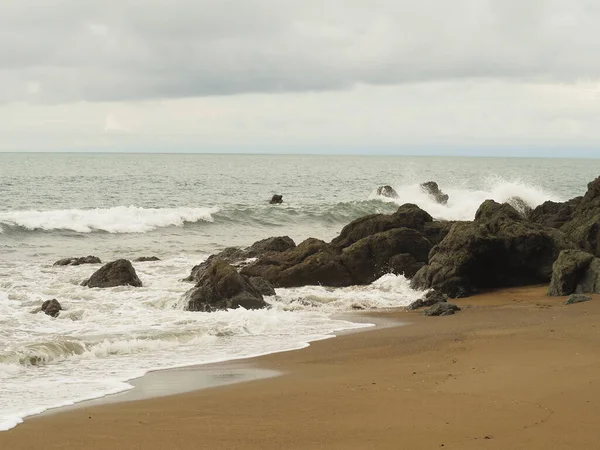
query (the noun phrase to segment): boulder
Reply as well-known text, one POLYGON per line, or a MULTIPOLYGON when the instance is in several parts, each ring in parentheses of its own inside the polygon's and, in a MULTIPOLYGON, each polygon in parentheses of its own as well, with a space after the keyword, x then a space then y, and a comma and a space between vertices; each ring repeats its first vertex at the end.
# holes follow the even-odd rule
MULTIPOLYGON (((331 241, 332 246, 341 249, 347 247, 364 238, 378 233, 387 231, 396 228, 409 228, 420 231, 424 230, 427 224, 433 223, 433 218, 426 212, 414 204, 403 204, 394 214, 388 215, 380 214, 368 215, 355 220, 343 228, 339 236, 331 241)), ((437 229, 434 234, 438 232, 437 229)))
POLYGON ((135 262, 147 262, 160 261, 160 258, 159 258, 155 256, 150 256, 148 257, 139 257, 133 260, 135 262))
POLYGON ((320 285, 340 287, 352 284, 351 276, 345 267, 341 264, 338 253, 321 240, 309 238, 296 247, 283 252, 265 254, 256 261, 249 264, 241 269, 241 273, 250 277, 260 276, 266 279, 275 287, 294 287, 308 285, 320 285))
POLYGON ((399 196, 395 190, 390 186, 388 185, 384 185, 386 186, 381 186, 377 188, 377 195, 389 198, 397 199, 399 196))
POLYGON ((75 266, 85 264, 101 264, 101 260, 98 257, 89 255, 90 256, 83 257, 65 258, 57 261, 52 265, 57 266, 66 266, 70 265, 75 266))
POLYGON ((221 260, 215 260, 203 273, 195 287, 190 290, 185 294, 186 310, 193 311, 211 312, 219 310, 233 309, 241 307, 247 309, 260 309, 268 306, 261 294, 245 275, 240 274, 233 266, 221 260))
POLYGON ((126 286, 142 287, 142 283, 138 277, 135 270, 130 261, 124 259, 120 259, 106 264, 98 270, 87 280, 82 283, 82 285, 92 288, 105 288, 119 286, 123 285, 126 286))
POLYGON ((201 276, 203 271, 211 264, 217 260, 221 260, 238 267, 243 266, 243 263, 250 258, 255 258, 264 254, 281 252, 295 248, 297 246, 289 236, 281 236, 279 237, 273 237, 258 241, 246 249, 240 249, 236 247, 229 247, 217 254, 209 256, 207 260, 193 267, 189 276, 182 281, 197 282, 201 276))
POLYGON ((561 228, 566 223, 571 220, 576 207, 583 197, 577 197, 566 202, 560 203, 551 201, 547 201, 533 209, 529 214, 528 217, 530 221, 546 226, 554 228, 561 228))
POLYGON ((245 257, 249 258, 256 257, 268 252, 281 252, 295 248, 296 246, 295 242, 288 236, 279 236, 277 237, 272 237, 256 242, 245 250, 245 257))
POLYGON ((270 199, 270 204, 279 204, 283 203, 282 195, 273 195, 271 201, 270 199))
POLYGON ((564 305, 567 305, 584 302, 590 301, 592 298, 589 296, 584 295, 580 294, 572 294, 567 300, 564 305))
POLYGON ((353 284, 367 284, 371 283, 386 273, 392 272, 404 274, 408 277, 412 277, 416 273, 418 264, 423 265, 427 262, 429 252, 432 247, 430 242, 417 230, 406 228, 395 228, 387 231, 368 236, 342 250, 341 261, 351 275, 353 284))
POLYGON ((428 264, 418 271, 411 283, 414 288, 421 289, 433 288, 451 297, 462 297, 474 294, 482 289, 548 283, 551 277, 552 265, 562 250, 575 249, 574 244, 560 231, 529 222, 522 218, 512 206, 488 200, 481 205, 473 222, 455 223, 442 241, 430 251, 428 264))
POLYGON ((440 302, 435 304, 429 308, 423 311, 423 314, 427 316, 442 316, 453 315, 456 311, 460 311, 460 309, 457 305, 445 302, 440 302))
POLYGON ((437 183, 433 181, 428 181, 420 185, 422 190, 429 195, 432 199, 438 203, 444 205, 448 203, 449 197, 448 195, 443 193, 440 189, 437 183))
POLYGON ((442 303, 447 302, 448 297, 446 295, 439 292, 435 290, 430 290, 421 298, 411 303, 407 308, 409 310, 413 310, 425 307, 430 307, 438 303, 442 303))
POLYGON ((584 250, 600 257, 600 176, 593 181, 588 184, 588 189, 586 193, 578 203, 572 214, 571 220, 564 224, 561 228, 566 234, 584 250))
POLYGON ((569 295, 575 292, 579 283, 588 269, 594 256, 588 253, 578 250, 564 250, 559 255, 553 265, 552 274, 548 295, 553 296, 562 296, 569 295))
POLYGON ((60 311, 63 309, 59 302, 55 299, 51 299, 53 300, 48 300, 44 301, 41 307, 41 311, 45 313, 45 314, 55 318, 59 315, 60 311))
POLYGON ((264 296, 272 296, 276 295, 275 289, 273 287, 267 280, 261 277, 253 277, 249 279, 251 284, 264 296))

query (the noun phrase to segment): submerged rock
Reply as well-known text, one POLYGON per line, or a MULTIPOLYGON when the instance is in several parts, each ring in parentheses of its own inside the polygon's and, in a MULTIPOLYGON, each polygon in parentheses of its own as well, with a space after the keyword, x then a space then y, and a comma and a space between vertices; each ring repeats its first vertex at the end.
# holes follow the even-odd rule
POLYGON ((87 280, 82 283, 82 285, 92 288, 105 288, 126 285, 137 287, 141 287, 142 283, 138 277, 135 270, 130 261, 124 259, 120 259, 106 264, 97 271, 87 280))
POLYGON ((190 311, 212 312, 218 310, 233 309, 241 307, 248 309, 259 309, 268 306, 260 292, 251 282, 248 277, 241 274, 232 266, 221 260, 215 260, 203 273, 195 287, 188 291, 185 295, 187 303, 186 309, 190 311))
POLYGON ((279 204, 283 203, 282 195, 273 195, 271 201, 270 199, 270 204, 279 204))
POLYGON ((59 302, 55 299, 51 299, 53 300, 48 300, 44 301, 41 307, 41 311, 45 313, 45 314, 55 318, 59 315, 60 311, 63 309, 59 302))
POLYGON ((149 257, 139 257, 133 260, 135 262, 147 262, 160 261, 160 258, 159 258, 155 256, 151 256, 149 257))
POLYGON ((453 315, 456 311, 460 311, 460 309, 457 305, 445 302, 440 302, 435 304, 429 308, 423 311, 423 314, 427 316, 442 316, 453 315))
POLYGON ((85 264, 101 264, 102 262, 98 257, 89 255, 90 256, 83 257, 65 258, 57 261, 52 265, 57 266, 66 266, 70 265, 75 266, 85 264))
POLYGON ((429 195, 432 199, 438 203, 443 205, 447 204, 448 200, 449 200, 449 196, 441 191, 437 183, 433 181, 428 181, 420 185, 423 191, 429 195))
POLYGON ((565 305, 567 305, 584 302, 590 301, 592 298, 589 296, 584 295, 580 294, 572 294, 565 303, 565 305))
POLYGON ((411 283, 414 288, 421 289, 433 288, 451 297, 462 297, 471 295, 482 289, 548 283, 551 278, 553 264, 561 251, 575 248, 574 244, 560 231, 526 221, 512 206, 488 200, 479 207, 474 222, 456 223, 442 241, 430 251, 428 264, 418 271, 411 283))
POLYGON ((398 193, 390 186, 388 185, 384 185, 386 186, 382 186, 378 187, 377 191, 377 195, 389 198, 393 198, 395 199, 399 197, 398 193))

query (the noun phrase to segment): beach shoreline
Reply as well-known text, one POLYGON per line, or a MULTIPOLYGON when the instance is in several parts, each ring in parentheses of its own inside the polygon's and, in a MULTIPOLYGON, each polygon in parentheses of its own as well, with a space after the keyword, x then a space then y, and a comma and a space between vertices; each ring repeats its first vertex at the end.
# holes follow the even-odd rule
POLYGON ((28 418, 23 424, 0 434, 0 448, 14 449, 53 448, 71 449, 146 448, 268 449, 281 448, 307 449, 424 448, 489 449, 522 448, 532 449, 593 448, 597 437, 595 419, 600 412, 600 356, 597 351, 600 340, 595 326, 600 316, 600 296, 579 305, 564 306, 564 299, 545 296, 544 286, 500 290, 456 301, 464 310, 452 317, 430 318, 413 311, 381 312, 378 317, 412 323, 402 327, 376 327, 362 333, 353 333, 313 343, 303 350, 273 354, 238 362, 240 370, 256 369, 277 372, 278 376, 149 399, 81 408, 28 418))

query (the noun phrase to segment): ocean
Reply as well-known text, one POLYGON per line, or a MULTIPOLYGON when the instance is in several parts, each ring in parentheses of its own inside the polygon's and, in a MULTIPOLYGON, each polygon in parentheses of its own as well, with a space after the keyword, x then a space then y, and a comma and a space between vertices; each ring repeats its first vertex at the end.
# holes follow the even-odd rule
POLYGON ((334 336, 335 331, 366 326, 335 318, 358 307, 367 309, 401 307, 419 297, 404 277, 387 274, 369 286, 334 289, 317 286, 277 290, 277 296, 266 298, 272 308, 256 311, 236 310, 211 313, 185 312, 181 297, 192 285, 181 281, 202 259, 229 246, 246 246, 270 236, 288 235, 298 243, 309 236, 330 241, 349 221, 371 213, 392 213, 401 203, 416 203, 437 219, 471 220, 484 199, 503 201, 517 195, 534 207, 546 200, 562 201, 584 193, 588 182, 600 174, 600 160, 558 159, 427 157, 155 154, 0 154, 0 431, 16 426, 25 417, 50 409, 131 389, 129 381, 153 370, 236 359, 305 347, 309 342, 334 336), (104 263, 115 259, 157 255, 161 261, 133 263, 144 286, 140 288, 89 289, 79 285, 100 266, 53 267, 58 258, 97 255, 104 263), (420 190, 419 184, 433 179, 449 197, 448 205, 438 205, 420 190), (44 300, 57 298, 65 309, 58 318, 32 313, 44 300), (376 196, 376 187, 387 184, 395 187, 400 199, 392 200, 376 196), (272 194, 283 194, 283 205, 269 205, 272 194))

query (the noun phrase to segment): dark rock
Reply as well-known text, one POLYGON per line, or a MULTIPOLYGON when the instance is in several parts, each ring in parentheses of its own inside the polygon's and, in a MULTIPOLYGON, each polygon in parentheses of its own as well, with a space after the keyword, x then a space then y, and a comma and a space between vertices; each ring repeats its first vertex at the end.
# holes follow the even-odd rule
POLYGON ((490 221, 494 220, 517 221, 523 220, 522 216, 514 207, 507 203, 498 203, 493 200, 485 200, 478 209, 475 216, 475 221, 490 221))
POLYGON ((272 199, 270 200, 270 204, 279 204, 283 203, 282 195, 273 195, 272 199))
POLYGON ((517 196, 513 196, 506 200, 506 203, 510 205, 524 218, 528 218, 532 211, 533 211, 533 207, 523 199, 517 196))
POLYGON ((85 264, 101 264, 101 260, 97 257, 89 255, 85 257, 67 258, 56 261, 53 265, 56 266, 65 266, 70 265, 75 266, 85 264))
POLYGON ((567 305, 584 302, 590 301, 592 298, 588 296, 580 294, 572 294, 565 303, 565 305, 567 305))
POLYGON ((411 303, 407 308, 409 310, 413 310, 418 309, 424 307, 429 307, 434 305, 438 303, 442 303, 447 302, 448 297, 446 295, 439 292, 435 290, 430 290, 421 298, 411 303))
POLYGON ((474 222, 455 223, 444 239, 430 251, 428 264, 418 271, 411 283, 414 288, 421 289, 433 288, 452 297, 462 297, 474 294, 482 289, 548 283, 551 277, 552 265, 562 250, 573 249, 575 245, 560 231, 525 221, 511 205, 501 204, 488 200, 481 205, 474 222))
POLYGON ((160 261, 160 258, 159 258, 155 256, 152 256, 148 257, 139 257, 135 259, 134 258, 134 262, 147 262, 160 261))
POLYGON ((396 228, 366 237, 348 247, 344 248, 341 255, 341 261, 350 273, 352 277, 353 284, 367 284, 371 283, 386 273, 392 271, 391 263, 393 263, 393 271, 397 273, 404 273, 408 278, 416 273, 415 266, 427 262, 429 252, 432 246, 430 242, 417 230, 406 228, 396 228), (409 257, 399 256, 408 254, 409 257))
POLYGON ((296 247, 294 241, 287 236, 282 236, 278 237, 273 237, 258 241, 246 249, 241 249, 234 247, 230 247, 225 249, 219 253, 211 256, 206 260, 200 264, 193 267, 191 273, 182 281, 197 282, 201 276, 203 271, 211 264, 217 260, 221 260, 238 267, 243 266, 244 261, 250 258, 255 258, 264 254, 271 253, 282 252, 296 247))
POLYGON ((377 195, 389 198, 394 198, 394 199, 399 197, 397 193, 391 186, 387 185, 383 186, 378 187, 377 191, 377 195))
POLYGON ((408 253, 402 253, 392 256, 387 263, 389 273, 392 273, 398 275, 402 275, 407 278, 410 279, 427 263, 423 261, 417 261, 414 256, 408 253))
POLYGON ((589 267, 585 272, 583 276, 579 281, 576 288, 575 293, 595 293, 600 294, 600 258, 594 258, 590 263, 589 267))
POLYGON ((533 209, 528 216, 530 221, 546 226, 554 228, 561 228, 566 223, 572 219, 572 216, 577 206, 583 197, 578 197, 563 203, 547 201, 533 209))
POLYGON ((444 205, 448 203, 449 197, 448 195, 443 193, 440 189, 437 183, 433 181, 429 181, 421 184, 422 190, 429 195, 432 199, 438 203, 444 205))
POLYGON ((203 273, 196 286, 185 294, 187 305, 186 309, 190 311, 196 311, 209 312, 242 307, 246 309, 259 309, 268 306, 261 294, 253 285, 247 277, 241 274, 232 266, 221 260, 215 260, 203 273))
POLYGON ((295 242, 288 236, 281 236, 277 237, 272 237, 256 242, 251 246, 245 250, 245 256, 249 258, 255 257, 268 252, 281 252, 295 248, 296 246, 295 242))
POLYGON ((310 238, 300 244, 296 247, 286 251, 277 253, 268 253, 241 269, 241 273, 250 277, 261 276, 277 287, 294 287, 308 285, 347 286, 351 284, 352 280, 347 270, 340 262, 339 255, 321 240, 310 238))
POLYGON ((45 313, 45 314, 55 318, 59 315, 60 311, 63 309, 59 302, 55 299, 51 299, 53 300, 48 300, 44 301, 41 307, 41 311, 45 313))
POLYGON ((137 287, 141 287, 142 283, 138 277, 135 270, 130 261, 124 259, 120 259, 106 264, 97 271, 87 280, 82 283, 82 285, 92 288, 96 287, 101 288, 113 287, 123 285, 127 285, 137 287))
POLYGON ((273 287, 267 280, 261 277, 253 277, 249 279, 252 285, 264 296, 272 296, 276 295, 275 289, 273 287))
POLYGON ((563 231, 584 250, 600 257, 600 176, 593 181, 588 184, 588 189, 585 195, 579 202, 573 212, 571 220, 563 225, 561 229, 563 231))
POLYGON ((440 302, 435 304, 429 308, 423 311, 423 314, 427 316, 442 316, 453 315, 456 311, 460 311, 460 309, 457 305, 445 302, 440 302))
POLYGON ((549 288, 548 295, 553 296, 562 296, 571 294, 576 292, 578 284, 579 284, 595 256, 579 250, 564 250, 559 255, 553 265, 552 272, 552 276, 549 288))
POLYGON ((331 245, 338 248, 345 248, 366 237, 382 232, 397 228, 409 228, 420 231, 424 230, 426 225, 433 221, 432 217, 427 213, 414 204, 403 204, 394 214, 388 215, 380 214, 368 215, 353 221, 342 229, 339 236, 332 240, 331 245))

